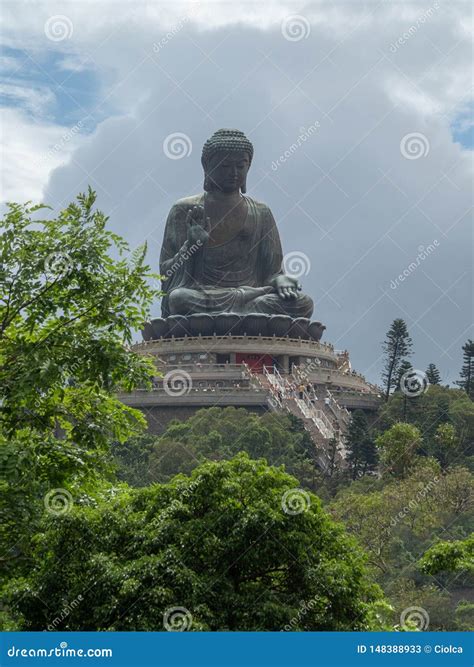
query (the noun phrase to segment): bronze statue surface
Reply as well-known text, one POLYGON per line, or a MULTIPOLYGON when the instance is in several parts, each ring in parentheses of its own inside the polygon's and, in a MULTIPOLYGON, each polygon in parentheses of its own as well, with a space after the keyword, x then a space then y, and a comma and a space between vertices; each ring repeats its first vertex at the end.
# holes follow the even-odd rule
POLYGON ((216 132, 204 146, 202 160, 205 176, 204 193, 179 200, 171 209, 166 225, 160 260, 160 273, 168 278, 163 282, 163 289, 167 294, 162 303, 162 316, 207 312, 215 314, 223 312, 246 313, 284 314, 294 317, 310 317, 313 310, 312 299, 300 293, 301 287, 296 278, 284 274, 282 270, 282 251, 278 229, 269 207, 245 194, 247 174, 253 157, 253 146, 241 131, 224 129, 216 132))
POLYGON ((253 145, 240 130, 220 129, 204 144, 201 161, 204 171, 204 192, 178 200, 172 207, 167 218, 160 258, 160 272, 163 277, 162 319, 147 324, 143 332, 146 339, 168 335, 188 335, 222 333, 233 322, 229 333, 244 321, 243 334, 278 335, 282 334, 320 339, 324 327, 320 322, 310 324, 313 307, 312 298, 301 293, 301 286, 295 277, 284 274, 282 267, 283 256, 279 233, 270 208, 246 194, 247 175, 253 158, 253 145))

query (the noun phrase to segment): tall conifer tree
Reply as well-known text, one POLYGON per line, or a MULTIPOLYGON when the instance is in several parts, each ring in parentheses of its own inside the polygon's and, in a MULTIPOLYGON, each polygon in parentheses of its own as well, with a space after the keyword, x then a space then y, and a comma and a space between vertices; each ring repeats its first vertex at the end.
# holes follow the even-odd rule
POLYGON ((460 379, 455 383, 464 390, 473 401, 474 399, 474 341, 470 339, 462 346, 463 354, 463 365, 460 374, 460 379))
POLYGON ((405 321, 399 318, 394 320, 390 328, 382 345, 383 350, 385 354, 385 365, 382 373, 382 377, 385 388, 385 400, 387 401, 389 397, 391 389, 396 388, 399 377, 399 372, 402 361, 411 354, 412 341, 409 335, 405 321))
POLYGON ((439 371, 434 363, 430 363, 427 368, 426 372, 426 376, 428 381, 431 385, 440 385, 441 381, 441 376, 439 371))

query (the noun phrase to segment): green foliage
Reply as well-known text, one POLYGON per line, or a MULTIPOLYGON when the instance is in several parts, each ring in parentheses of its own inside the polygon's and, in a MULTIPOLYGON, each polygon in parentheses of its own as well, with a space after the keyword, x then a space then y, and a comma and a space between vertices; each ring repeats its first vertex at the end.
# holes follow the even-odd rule
MULTIPOLYGON (((469 583, 463 578, 445 578, 437 574, 435 580, 429 575, 435 572, 419 566, 419 555, 426 552, 430 555, 434 535, 442 533, 448 528, 452 534, 463 535, 473 524, 473 475, 463 467, 451 468, 444 472, 433 459, 420 458, 417 465, 405 479, 376 483, 368 489, 369 479, 363 479, 340 491, 329 509, 336 519, 343 522, 349 531, 356 536, 368 554, 368 561, 398 615, 405 607, 420 606, 427 610, 431 618, 430 629, 455 629, 454 616, 454 599, 447 600, 446 589, 455 591, 457 586, 462 590, 469 583)), ((396 617, 392 618, 393 623, 397 623, 396 617)))
POLYGON ((464 390, 471 400, 474 400, 474 341, 470 339, 463 345, 463 363, 460 375, 460 380, 455 383, 464 390))
POLYGON ((107 218, 94 208, 95 193, 90 190, 81 195, 55 218, 39 220, 38 212, 47 207, 11 204, 2 224, 0 255, 0 467, 3 480, 0 490, 0 500, 7 520, 2 523, 1 539, 7 565, 11 567, 21 558, 28 559, 27 546, 44 509, 43 498, 50 489, 61 487, 74 494, 88 490, 101 476, 111 474, 108 447, 111 440, 123 441, 142 430, 146 423, 142 414, 123 405, 113 394, 119 388, 131 389, 148 382, 153 372, 151 361, 130 351, 133 333, 146 319, 151 302, 159 293, 147 285, 152 276, 145 262, 145 246, 127 256, 128 248, 125 242, 106 228, 107 218))
MULTIPOLYGON (((298 470, 293 448, 281 449, 279 443, 290 443, 292 438, 286 419, 274 414, 265 415, 264 422, 272 437, 259 439, 269 448, 258 450, 278 463, 284 463, 300 481, 301 486, 313 489, 328 500, 339 490, 336 501, 329 505, 335 517, 342 520, 363 545, 369 557, 369 564, 390 598, 395 611, 389 618, 393 624, 399 623, 400 609, 423 602, 429 607, 432 628, 456 629, 455 604, 456 586, 463 588, 463 578, 453 583, 439 575, 434 582, 430 576, 421 574, 417 564, 418 555, 431 546, 434 535, 448 526, 462 536, 472 520, 472 475, 465 468, 454 465, 462 459, 459 433, 463 435, 465 445, 469 430, 471 403, 462 391, 431 386, 425 394, 408 402, 418 401, 417 418, 421 427, 425 427, 424 437, 411 425, 402 424, 402 429, 391 429, 397 422, 399 399, 395 393, 383 407, 378 423, 383 425, 389 447, 385 454, 389 462, 392 455, 396 462, 400 445, 402 456, 392 472, 383 464, 386 474, 382 477, 366 476, 352 483, 339 472, 337 484, 317 473, 311 455, 305 461, 309 469, 306 477, 298 470), (276 438, 273 430, 277 424, 284 429, 283 438, 276 438), (435 428, 428 428, 427 417, 435 422, 435 428), (408 448, 402 446, 408 435, 408 448), (453 598, 445 592, 453 589, 453 598)), ((243 443, 251 449, 252 443, 242 437, 247 428, 252 435, 260 432, 259 417, 236 409, 215 409, 203 411, 187 422, 171 424, 166 435, 159 438, 150 460, 157 458, 156 478, 165 481, 177 470, 193 470, 199 457, 225 459, 243 443)), ((367 433, 366 419, 353 412, 353 424, 361 426, 361 434, 367 433)))
POLYGON ((385 386, 385 396, 387 401, 390 394, 391 389, 395 389, 399 380, 399 375, 400 367, 404 358, 411 354, 412 342, 408 332, 406 324, 403 319, 398 318, 394 320, 387 334, 382 346, 385 357, 384 367, 382 375, 382 379, 385 386))
POLYGON ((376 443, 381 451, 380 458, 383 469, 385 474, 401 478, 405 477, 415 462, 415 455, 422 442, 421 433, 416 427, 410 424, 402 423, 396 423, 389 429, 377 437, 376 443))
POLYGON ((430 548, 424 555, 420 562, 420 566, 423 572, 434 575, 443 571, 456 572, 463 571, 474 572, 474 533, 468 539, 449 542, 441 542, 430 548))
POLYGON ((377 452, 374 443, 370 434, 366 416, 361 410, 357 410, 352 413, 352 418, 349 427, 346 445, 348 452, 347 460, 350 466, 352 479, 356 479, 370 471, 373 471, 377 462, 377 452))
POLYGON ((447 468, 451 463, 454 463, 459 456, 460 451, 459 446, 459 440, 456 434, 456 431, 453 425, 449 423, 442 423, 437 427, 434 439, 434 448, 432 445, 430 453, 436 457, 441 464, 443 468, 447 468))
POLYGON ((423 443, 418 452, 419 455, 435 456, 443 466, 455 461, 458 464, 469 465, 469 459, 473 456, 474 432, 474 404, 463 391, 435 385, 430 387, 419 396, 407 398, 399 392, 392 393, 388 402, 381 407, 377 422, 378 427, 381 431, 385 431, 399 421, 406 421, 417 427, 423 436, 423 443), (454 428, 455 432, 438 428, 448 423, 454 428), (450 431, 453 437, 444 440, 450 431))
MULTIPOLYGON (((142 482, 152 481, 165 482, 180 472, 188 474, 199 464, 205 460, 217 460, 230 459, 241 451, 245 451, 253 458, 265 457, 271 465, 284 464, 289 473, 295 475, 304 487, 314 490, 319 490, 323 482, 315 462, 315 453, 314 446, 300 422, 292 416, 270 413, 259 416, 243 409, 214 407, 200 410, 184 422, 171 422, 162 436, 154 436, 153 447, 147 464, 141 469, 146 477, 142 482)), ((131 477, 125 477, 129 483, 133 483, 131 477)))
MULTIPOLYGON (((424 610, 427 626, 420 628, 429 631, 445 631, 453 629, 454 606, 449 594, 446 590, 441 589, 434 584, 417 585, 412 579, 396 578, 387 588, 394 611, 392 621, 395 627, 399 630, 403 611, 412 607, 424 610)), ((415 622, 413 630, 418 628, 415 622)), ((409 625, 409 617, 405 624, 409 625)))
MULTIPOLYGON (((147 380, 151 366, 143 356, 132 354, 127 347, 132 341, 133 331, 139 328, 147 315, 147 309, 157 292, 147 286, 147 278, 151 276, 144 260, 146 248, 142 248, 126 259, 127 246, 121 238, 106 229, 107 218, 99 211, 94 210, 95 194, 89 190, 88 194, 78 196, 78 203, 71 203, 56 219, 37 220, 33 214, 44 207, 11 204, 4 221, 0 257, 2 293, 2 305, 0 311, 0 383, 2 400, 1 425, 3 431, 9 433, 23 427, 42 428, 54 426, 56 418, 73 425, 75 420, 71 412, 76 400, 74 386, 86 384, 91 398, 121 386, 130 389, 147 380), (119 252, 119 259, 113 259, 110 254, 119 252)), ((94 410, 94 402, 89 399, 89 409, 94 410)))
POLYGON ((114 442, 111 446, 111 452, 114 458, 115 468, 117 479, 126 482, 132 486, 137 487, 145 486, 152 481, 149 469, 149 458, 156 441, 156 436, 149 434, 141 434, 122 442, 114 442))
POLYGON ((466 600, 461 600, 458 604, 455 611, 455 622, 456 630, 463 631, 467 631, 471 632, 474 631, 474 604, 466 600))
POLYGON ((42 630, 53 622, 51 609, 58 610, 80 597, 82 603, 72 608, 60 628, 67 630, 163 630, 163 616, 169 608, 184 607, 192 616, 192 630, 359 630, 382 628, 375 612, 385 604, 380 590, 368 577, 363 553, 340 525, 334 523, 322 509, 319 499, 311 494, 302 495, 298 513, 285 511, 285 493, 299 493, 297 480, 261 461, 250 460, 244 453, 229 461, 204 463, 188 478, 180 475, 167 484, 132 491, 121 490, 114 499, 110 494, 96 507, 75 508, 69 515, 52 519, 44 535, 38 540, 33 569, 28 582, 14 581, 9 590, 10 609, 24 630, 42 630))
POLYGON ((439 470, 436 464, 426 462, 413 471, 412 475, 405 480, 387 483, 378 490, 359 489, 360 483, 358 482, 340 492, 331 506, 331 510, 337 519, 343 521, 350 531, 357 535, 370 554, 369 561, 383 576, 391 572, 391 561, 397 562, 398 555, 396 551, 400 536, 406 529, 419 533, 424 530, 429 535, 436 515, 432 514, 433 504, 433 490, 439 481, 439 470))
POLYGON ((431 385, 439 385, 441 382, 441 377, 440 373, 438 369, 434 363, 430 363, 427 368, 426 372, 426 376, 428 381, 431 385))
POLYGON ((413 371, 413 367, 411 363, 406 360, 402 360, 398 368, 396 373, 395 386, 395 391, 400 391, 401 387, 402 379, 405 374, 413 371))

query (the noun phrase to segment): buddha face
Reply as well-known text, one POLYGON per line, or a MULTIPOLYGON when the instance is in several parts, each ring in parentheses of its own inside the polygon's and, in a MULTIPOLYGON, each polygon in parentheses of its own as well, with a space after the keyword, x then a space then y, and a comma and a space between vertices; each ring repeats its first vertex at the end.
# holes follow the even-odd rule
POLYGON ((213 154, 209 162, 208 169, 209 180, 212 182, 213 188, 225 193, 230 194, 238 191, 242 188, 245 190, 246 177, 250 166, 250 161, 248 153, 244 151, 234 151, 226 152, 220 151, 213 154))

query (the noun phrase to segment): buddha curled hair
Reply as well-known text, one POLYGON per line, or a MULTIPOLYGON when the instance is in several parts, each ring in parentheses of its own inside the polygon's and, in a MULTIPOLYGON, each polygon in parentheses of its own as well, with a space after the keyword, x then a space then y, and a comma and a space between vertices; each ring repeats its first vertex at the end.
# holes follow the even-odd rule
MULTIPOLYGON (((242 131, 234 129, 220 129, 213 134, 205 143, 202 151, 201 162, 205 173, 204 186, 204 191, 210 191, 212 188, 212 182, 208 175, 208 165, 211 158, 216 152, 228 151, 244 151, 248 153, 249 157, 249 163, 251 164, 253 156, 253 145, 242 131)), ((246 192, 246 183, 242 187, 242 192, 246 192)))

